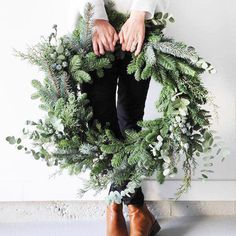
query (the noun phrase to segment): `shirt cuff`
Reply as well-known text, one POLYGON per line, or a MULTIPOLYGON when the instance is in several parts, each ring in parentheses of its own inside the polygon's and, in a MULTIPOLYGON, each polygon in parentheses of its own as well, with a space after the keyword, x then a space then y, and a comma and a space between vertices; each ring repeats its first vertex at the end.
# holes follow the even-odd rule
POLYGON ((95 19, 101 19, 108 20, 108 18, 105 8, 104 4, 97 4, 93 6, 95 7, 94 8, 93 13, 94 11, 92 18, 95 19))
POLYGON ((134 11, 136 10, 140 11, 144 11, 146 12, 145 17, 146 20, 152 19, 155 13, 156 8, 157 6, 158 0, 134 0, 131 6, 130 11, 134 11))

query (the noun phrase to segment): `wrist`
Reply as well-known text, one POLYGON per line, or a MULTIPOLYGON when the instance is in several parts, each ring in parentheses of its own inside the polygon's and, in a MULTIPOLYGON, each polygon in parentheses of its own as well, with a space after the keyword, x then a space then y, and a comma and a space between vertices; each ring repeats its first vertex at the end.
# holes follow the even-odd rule
POLYGON ((103 19, 94 19, 94 26, 108 23, 110 21, 103 19))
POLYGON ((108 20, 104 19, 94 19, 94 23, 101 22, 108 22, 108 20))
POLYGON ((145 20, 146 12, 145 11, 133 10, 132 12, 131 10, 130 17, 135 18, 142 20, 145 20))

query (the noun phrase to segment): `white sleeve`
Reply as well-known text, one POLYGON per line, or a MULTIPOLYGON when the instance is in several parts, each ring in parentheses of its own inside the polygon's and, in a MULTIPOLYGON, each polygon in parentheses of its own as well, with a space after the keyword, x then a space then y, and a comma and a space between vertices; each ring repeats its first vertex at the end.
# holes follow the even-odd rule
POLYGON ((152 19, 154 15, 155 11, 156 7, 157 9, 158 1, 160 0, 133 0, 130 10, 131 11, 137 10, 142 11, 146 11, 146 14, 145 19, 152 19))
POLYGON ((78 9, 81 15, 84 16, 84 9, 85 5, 89 2, 94 6, 93 11, 93 19, 101 19, 108 20, 108 17, 105 9, 104 0, 77 0, 77 4, 73 7, 78 7, 78 9))
POLYGON ((69 0, 67 9, 66 18, 66 28, 68 33, 71 33, 76 26, 78 22, 78 20, 80 16, 84 16, 84 8, 86 4, 86 3, 90 2, 94 7, 93 11, 94 13, 92 18, 95 19, 103 19, 108 20, 108 17, 106 11, 105 12, 104 0, 69 0))

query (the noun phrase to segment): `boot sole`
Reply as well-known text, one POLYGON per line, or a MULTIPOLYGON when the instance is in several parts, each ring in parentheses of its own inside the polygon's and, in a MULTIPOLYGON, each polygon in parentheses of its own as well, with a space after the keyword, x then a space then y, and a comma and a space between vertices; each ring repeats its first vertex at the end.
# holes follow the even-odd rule
POLYGON ((149 236, 155 236, 161 229, 161 228, 158 222, 157 221, 156 219, 154 223, 155 224, 153 224, 151 229, 150 232, 149 236))

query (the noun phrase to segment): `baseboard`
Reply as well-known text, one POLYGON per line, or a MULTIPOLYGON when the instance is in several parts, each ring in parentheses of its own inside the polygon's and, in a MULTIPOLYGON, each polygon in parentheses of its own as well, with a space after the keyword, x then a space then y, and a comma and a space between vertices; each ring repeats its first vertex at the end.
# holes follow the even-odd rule
MULTIPOLYGON (((100 194, 94 195, 95 192, 91 191, 86 194, 81 200, 78 196, 77 193, 82 183, 76 178, 66 179, 62 177, 56 179, 37 181, 0 181, 0 201, 72 201, 76 200, 87 201, 104 200, 104 199, 109 189, 104 190, 100 194)), ((187 193, 183 194, 179 201, 236 201, 236 180, 211 180, 205 181, 197 180, 193 180, 192 186, 187 193)), ((145 201, 175 200, 176 189, 180 186, 182 180, 168 180, 162 185, 158 184, 155 180, 148 179, 143 181, 143 190, 145 194, 145 201)))
MULTIPOLYGON (((20 202, 0 202, 0 223, 9 222, 37 222, 41 221, 46 222, 59 222, 71 220, 87 220, 91 221, 101 219, 105 220, 106 214, 106 205, 104 201, 33 201, 24 201, 20 202)), ((236 216, 236 202, 228 201, 175 201, 177 202, 169 201, 145 201, 149 209, 157 219, 174 217, 191 216, 236 216)), ((123 212, 127 222, 129 219, 127 206, 124 204, 123 212)))
MULTIPOLYGON (((182 201, 236 201, 236 180, 204 180, 206 181, 198 180, 193 180, 191 186, 192 187, 177 200, 182 201)), ((149 201, 153 201, 177 199, 175 194, 178 187, 182 184, 182 180, 167 180, 163 185, 159 185, 155 180, 150 180, 150 179, 143 182, 143 188, 146 194, 146 199, 149 201)))

